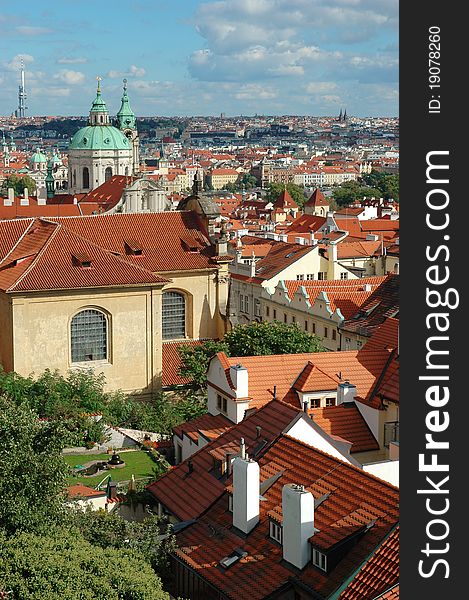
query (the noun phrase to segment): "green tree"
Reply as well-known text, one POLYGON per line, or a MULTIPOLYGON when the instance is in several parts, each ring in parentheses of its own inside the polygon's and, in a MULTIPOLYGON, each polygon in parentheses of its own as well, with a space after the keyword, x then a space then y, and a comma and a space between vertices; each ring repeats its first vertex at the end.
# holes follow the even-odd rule
POLYGON ((399 202, 399 174, 390 174, 375 170, 372 170, 371 173, 367 174, 362 177, 363 182, 367 185, 377 189, 380 191, 380 197, 387 199, 393 199, 399 202))
POLYGON ((1 536, 0 543, 0 589, 12 590, 14 598, 25 600, 100 600, 169 600, 169 595, 162 590, 161 581, 139 550, 112 547, 103 548, 98 545, 93 545, 81 536, 77 530, 54 529, 49 533, 40 535, 33 533, 23 532, 11 537, 1 536))
POLYGON ((267 189, 266 198, 268 201, 275 202, 284 190, 286 189, 290 195, 292 199, 296 202, 300 209, 302 209, 306 201, 304 194, 304 188, 298 185, 293 183, 289 183, 285 185, 281 183, 270 183, 267 189))
POLYGON ((250 189, 257 186, 257 180, 255 176, 249 173, 245 173, 241 179, 240 182, 241 186, 244 185, 246 189, 250 189))
POLYGON ((310 352, 325 351, 319 338, 302 331, 296 324, 287 324, 276 322, 255 322, 245 325, 238 325, 225 335, 221 342, 209 341, 199 346, 193 347, 187 346, 179 348, 182 364, 180 370, 181 375, 192 378, 193 386, 201 390, 205 385, 207 368, 211 358, 218 352, 222 351, 231 356, 245 356, 310 352))
POLYGON ((7 196, 8 192, 8 188, 13 188, 15 191, 15 195, 22 196, 25 188, 27 188, 29 194, 33 194, 36 190, 36 183, 34 179, 27 175, 23 176, 12 174, 7 177, 3 182, 1 192, 3 196, 7 196))
POLYGON ((196 389, 204 387, 206 380, 206 373, 210 359, 217 353, 222 351, 228 354, 229 350, 228 345, 224 342, 218 342, 210 339, 206 342, 197 346, 186 346, 182 345, 177 348, 182 361, 182 366, 180 369, 180 374, 185 377, 190 377, 193 385, 196 389))
POLYGON ((56 523, 63 517, 63 491, 66 486, 66 479, 68 468, 61 454, 67 434, 60 421, 38 421, 38 414, 25 405, 18 406, 6 398, 0 396, 0 526, 8 533, 12 533, 19 529, 30 532, 42 531, 56 523))
POLYGON ((169 577, 169 556, 176 546, 172 526, 165 520, 154 515, 150 515, 140 522, 125 520, 115 513, 108 513, 104 511, 80 511, 70 513, 70 528, 78 528, 85 540, 93 545, 103 548, 130 549, 138 551, 160 576, 169 577))
POLYGON ((228 346, 230 356, 246 356, 280 354, 293 354, 307 352, 318 352, 324 350, 319 338, 301 330, 296 323, 288 324, 276 321, 272 322, 265 321, 260 323, 254 322, 247 325, 238 325, 225 335, 224 341, 228 346))
POLYGON ((380 197, 380 190, 364 185, 358 181, 351 180, 344 183, 333 188, 333 198, 339 207, 344 207, 350 205, 356 200, 360 200, 364 197, 380 197))

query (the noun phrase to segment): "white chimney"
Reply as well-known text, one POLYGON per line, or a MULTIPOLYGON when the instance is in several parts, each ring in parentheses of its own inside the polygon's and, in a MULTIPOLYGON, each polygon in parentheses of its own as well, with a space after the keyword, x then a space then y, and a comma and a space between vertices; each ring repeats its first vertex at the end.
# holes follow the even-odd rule
POLYGON ((347 380, 345 382, 338 384, 337 391, 337 405, 351 403, 355 403, 356 389, 356 385, 350 384, 347 380))
POLYGON ((366 292, 370 292, 372 291, 372 287, 370 283, 365 283, 363 287, 364 287, 364 291, 366 292))
POLYGON ((311 558, 311 547, 309 540, 314 533, 314 498, 311 492, 306 491, 302 485, 288 484, 283 487, 282 494, 283 534, 283 559, 300 569, 304 568, 311 558))
POLYGON ((244 398, 248 397, 248 370, 240 364, 237 364, 230 367, 230 376, 236 391, 236 398, 244 398))
POLYGON ((6 205, 11 206, 14 204, 15 197, 14 188, 9 187, 8 190, 8 196, 7 198, 8 204, 6 205))
POLYGON ((24 195, 24 197, 20 199, 20 205, 23 206, 29 206, 29 200, 28 189, 26 186, 23 191, 24 195))
POLYGON ((233 526, 240 530, 246 534, 250 532, 259 521, 259 503, 260 471, 258 463, 256 461, 246 458, 237 457, 234 461, 233 466, 233 526))

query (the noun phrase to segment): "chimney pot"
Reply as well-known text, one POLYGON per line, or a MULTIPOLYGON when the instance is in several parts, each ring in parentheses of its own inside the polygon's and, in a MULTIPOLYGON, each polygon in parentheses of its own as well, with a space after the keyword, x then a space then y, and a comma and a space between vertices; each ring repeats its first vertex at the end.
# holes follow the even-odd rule
POLYGON ((193 470, 193 464, 192 460, 189 460, 187 464, 188 468, 188 472, 189 474, 193 472, 194 468, 193 470))
POLYGON ((261 431, 262 427, 260 426, 256 426, 256 438, 259 438, 261 434, 261 431))
POLYGON ((260 472, 258 463, 252 460, 248 461, 238 457, 233 464, 233 526, 247 534, 255 527, 259 520, 259 498, 260 472))
POLYGON ((311 558, 311 547, 309 540, 314 533, 314 499, 312 493, 305 490, 303 485, 295 484, 288 484, 283 486, 282 493, 283 533, 283 559, 300 569, 303 569, 311 558))

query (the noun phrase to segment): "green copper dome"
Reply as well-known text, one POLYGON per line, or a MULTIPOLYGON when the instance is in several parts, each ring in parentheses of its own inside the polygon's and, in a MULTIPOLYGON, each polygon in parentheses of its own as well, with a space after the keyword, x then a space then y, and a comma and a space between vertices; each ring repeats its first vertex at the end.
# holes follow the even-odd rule
POLYGON ((110 125, 96 125, 94 126, 87 126, 78 130, 73 137, 70 143, 69 150, 79 149, 86 150, 131 150, 130 143, 124 134, 118 129, 110 125))
POLYGON ((116 116, 117 120, 118 127, 121 129, 136 129, 136 118, 134 112, 132 111, 127 93, 127 80, 124 78, 123 95, 121 101, 121 106, 116 116))
POLYGON ((40 151, 39 147, 34 154, 31 157, 30 162, 33 163, 44 163, 48 160, 46 155, 40 151))

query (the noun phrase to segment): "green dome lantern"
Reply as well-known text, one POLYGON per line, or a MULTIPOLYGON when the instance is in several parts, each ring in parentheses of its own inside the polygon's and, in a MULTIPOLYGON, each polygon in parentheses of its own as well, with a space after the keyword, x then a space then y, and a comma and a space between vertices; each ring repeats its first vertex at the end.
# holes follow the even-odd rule
POLYGON ((127 92, 127 81, 128 80, 124 79, 123 93, 121 101, 121 106, 116 116, 118 128, 122 130, 129 129, 136 129, 136 118, 134 113, 131 108, 127 92))

